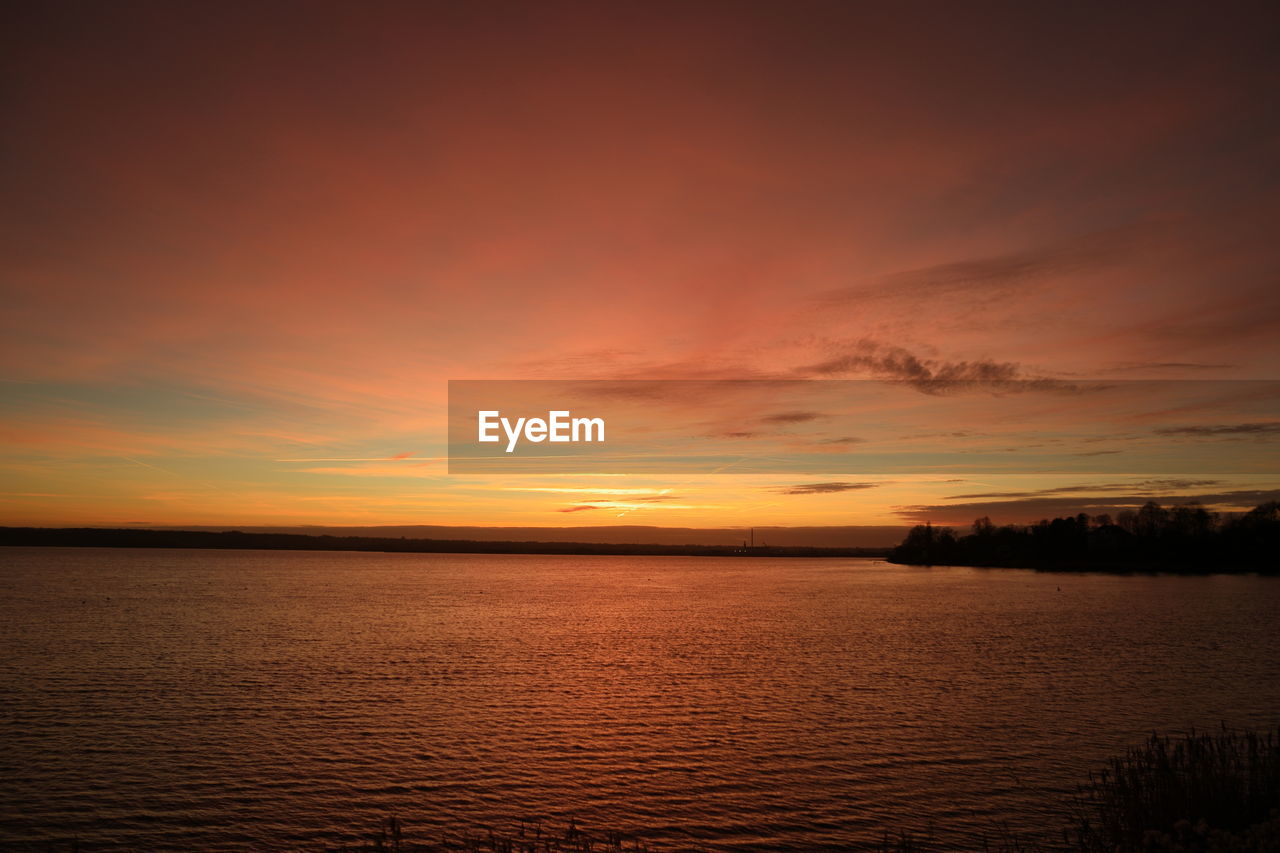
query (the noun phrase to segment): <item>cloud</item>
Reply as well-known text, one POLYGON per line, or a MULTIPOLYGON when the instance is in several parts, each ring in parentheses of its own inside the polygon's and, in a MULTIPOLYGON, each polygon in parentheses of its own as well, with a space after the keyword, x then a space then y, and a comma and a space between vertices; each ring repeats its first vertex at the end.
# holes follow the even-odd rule
POLYGON ((669 503, 675 501, 684 500, 683 496, 664 493, 650 494, 624 495, 619 497, 587 499, 587 498, 580 499, 580 504, 587 505, 607 506, 618 505, 633 505, 643 503, 653 504, 660 503, 669 503))
POLYGON ((784 494, 799 495, 823 494, 875 488, 878 484, 872 483, 827 482, 821 483, 800 484, 779 490, 784 494))
MULTIPOLYGON (((760 429, 734 429, 713 433, 708 437, 731 439, 749 439, 788 435, 793 435, 785 431, 786 426, 806 423, 829 417, 827 414, 814 411, 785 411, 762 416, 753 420, 766 428, 760 429)), ((834 439, 816 442, 820 444, 835 444, 852 443, 861 439, 834 439)), ((705 398, 697 402, 705 405, 705 398)), ((794 383, 798 380, 788 380, 788 382, 794 383)))
POLYGON ((1205 371, 1230 369, 1237 365, 1225 363, 1171 362, 1144 361, 1133 361, 1098 369, 1098 373, 1126 373, 1145 370, 1205 371))
POLYGON ((601 509, 602 507, 591 505, 577 505, 567 507, 559 508, 555 511, 563 513, 570 513, 584 511, 601 509))
POLYGON ((1080 391, 1080 386, 1060 380, 1030 376, 1016 363, 985 359, 953 361, 921 357, 903 347, 887 345, 865 338, 851 343, 844 352, 824 361, 799 368, 797 372, 805 375, 823 377, 856 374, 906 382, 924 393, 937 394, 976 389, 1006 392, 1043 391, 1080 391))
POLYGON ((1159 428, 1155 430, 1155 434, 1170 436, 1182 436, 1205 437, 1240 435, 1267 435, 1280 433, 1280 421, 1274 422, 1261 422, 1213 425, 1197 425, 1159 428))
MULTIPOLYGON (((625 498, 625 503, 660 503, 676 501, 685 499, 682 496, 669 494, 663 494, 659 495, 652 495, 629 497, 625 498)), ((601 501, 586 501, 590 503, 619 503, 619 501, 599 500, 601 501)))
POLYGON ((843 436, 824 438, 818 438, 814 436, 797 436, 787 442, 788 446, 799 451, 809 453, 840 454, 847 453, 852 446, 865 443, 867 439, 854 436, 843 436))
POLYGON ((363 463, 404 461, 413 457, 415 453, 405 452, 386 457, 324 457, 286 458, 276 459, 275 462, 294 463, 337 462, 363 463))
MULTIPOLYGON (((998 524, 1034 522, 1045 518, 1074 515, 1083 512, 1090 514, 1112 514, 1137 508, 1153 498, 1151 494, 1098 495, 1096 496, 1047 496, 1016 500, 981 501, 955 504, 923 504, 894 507, 894 513, 905 520, 918 523, 966 524, 985 515, 998 524)), ((1280 500, 1280 489, 1260 489, 1213 493, 1166 495, 1158 498, 1164 505, 1176 505, 1197 502, 1211 509, 1225 510, 1251 507, 1269 501, 1280 500)))
POLYGON ((534 487, 513 486, 509 487, 502 487, 502 491, 529 492, 545 492, 571 494, 583 494, 621 496, 626 496, 630 499, 634 496, 644 496, 657 497, 667 495, 671 489, 633 488, 585 487, 534 487))
POLYGON ((1236 344, 1249 339, 1273 339, 1280 324, 1280 294, 1273 285, 1274 273, 1233 293, 1222 293, 1174 317, 1134 325, 1130 331, 1135 334, 1156 337, 1181 351, 1206 345, 1213 346, 1228 340, 1236 344))
POLYGON ((436 476, 442 472, 437 460, 412 461, 408 464, 394 464, 386 461, 341 465, 310 467, 289 470, 295 473, 317 474, 356 477, 413 477, 436 476), (423 471, 429 467, 434 471, 423 471))
MULTIPOLYGON (((740 429, 720 445, 746 452, 770 430, 792 430, 813 454, 851 449, 812 442, 850 432, 880 440, 883 423, 761 424, 761 415, 813 408, 837 414, 836 404, 796 395, 751 408, 693 385, 618 386, 618 379, 887 377, 938 394, 964 385, 1013 391, 1042 368, 1067 379, 1126 362, 1237 363, 1241 372, 1268 376, 1280 362, 1273 225, 1280 198, 1254 176, 1271 162, 1273 44, 1253 18, 1180 3, 1157 28, 1137 12, 1064 40, 1073 14, 1013 15, 1026 34, 1011 50, 987 18, 956 7, 926 29, 912 12, 867 15, 850 4, 815 4, 814 14, 780 15, 760 4, 739 4, 729 17, 710 4, 637 5, 621 27, 610 7, 529 38, 480 15, 416 3, 369 22, 378 50, 354 55, 342 86, 315 86, 331 70, 288 16, 229 11, 213 39, 187 18, 177 33, 138 3, 89 27, 65 28, 54 13, 27 17, 6 143, 27 166, 13 185, 0 340, 3 371, 52 396, 73 385, 78 414, 54 421, 52 403, 0 428, 11 463, 34 466, 22 490, 92 489, 102 518, 280 517, 332 489, 344 503, 311 521, 421 518, 418 507, 375 504, 390 485, 429 486, 438 497, 438 519, 483 524, 585 502, 583 496, 472 490, 464 477, 417 483, 409 461, 397 481, 294 475, 269 459, 300 454, 292 441, 257 436, 298 434, 309 455, 383 457, 401 446, 436 455, 444 449, 447 378, 603 378, 616 396, 671 403, 652 418, 687 418, 687 434, 740 429), (211 500, 202 508, 130 506, 131 479, 101 475, 99 457, 119 453, 188 458, 224 486, 263 489, 258 505, 211 500), (237 401, 198 408, 156 397, 129 411, 110 402, 160 384, 237 401), (1148 246, 1141 231, 1099 229, 1159 209, 1175 221, 1148 246), (567 70, 526 73, 531 60, 556 55, 567 70), (511 115, 537 114, 512 138, 511 115), (946 88, 920 68, 947 67, 946 88), (897 346, 858 348, 863 335, 897 346)), ((1264 408, 1137 418, 1147 440, 1209 447, 1209 439, 1152 436, 1154 427, 1269 419, 1264 408)), ((321 43, 353 45, 347 13, 307 21, 321 43)), ((689 513, 684 524, 734 523, 760 495, 745 488, 725 515, 689 513)), ((1070 432, 1088 413, 1067 405, 1046 414, 1041 435, 1070 432)), ((838 501, 802 503, 817 521, 838 501)), ((1252 448, 1251 439, 1226 434, 1220 447, 1252 448)), ((965 427, 946 419, 921 431, 965 427)), ((928 491, 894 500, 936 501, 928 491)))
POLYGON ((1152 479, 1138 482, 1089 484, 1065 486, 1033 491, 962 494, 947 497, 946 500, 967 500, 983 498, 1026 498, 1086 492, 1101 493, 1120 492, 1159 492, 1216 486, 1221 484, 1220 480, 1171 479, 1152 479))
POLYGON ((789 424, 809 422, 826 416, 821 413, 809 411, 793 411, 791 412, 782 412, 765 416, 760 419, 762 423, 775 424, 789 424))
POLYGON ((1151 239, 1153 225, 1137 225, 1091 233, 1069 240, 1020 252, 973 258, 891 273, 869 283, 828 291, 819 297, 828 306, 873 300, 887 300, 916 303, 928 299, 963 298, 968 306, 1024 293, 1028 286, 1110 265, 1122 260, 1136 246, 1151 239))

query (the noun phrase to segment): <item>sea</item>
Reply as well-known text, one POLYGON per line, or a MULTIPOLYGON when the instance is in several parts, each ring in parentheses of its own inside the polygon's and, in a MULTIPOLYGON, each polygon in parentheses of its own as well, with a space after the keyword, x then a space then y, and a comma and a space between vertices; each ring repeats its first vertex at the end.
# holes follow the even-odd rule
POLYGON ((1052 849, 1062 841, 1076 794, 1091 772, 1152 734, 1275 726, 1280 717, 1280 579, 1247 575, 1162 576, 895 565, 873 559, 629 556, 537 556, 9 547, 0 549, 0 850, 334 850, 364 845, 394 816, 406 850, 435 849, 484 832, 618 831, 656 850, 761 851, 873 850, 903 832, 960 851, 1012 836, 1052 849))

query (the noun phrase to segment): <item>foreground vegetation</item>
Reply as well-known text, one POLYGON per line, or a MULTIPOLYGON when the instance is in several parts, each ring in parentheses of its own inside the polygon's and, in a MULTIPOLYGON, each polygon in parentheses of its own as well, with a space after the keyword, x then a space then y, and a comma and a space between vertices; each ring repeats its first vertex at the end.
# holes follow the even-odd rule
POLYGON ((1165 509, 1152 500, 1138 510, 1091 517, 1085 514, 1042 521, 1030 526, 1007 525, 998 528, 986 517, 976 520, 970 534, 958 537, 950 527, 915 526, 888 558, 893 562, 917 565, 953 565, 1127 571, 1166 571, 1188 573, 1255 571, 1274 573, 1280 570, 1280 502, 1268 502, 1238 516, 1222 516, 1194 503, 1165 509))
MULTIPOLYGON (((1059 845, 1019 838, 1000 830, 979 847, 986 853, 1192 853, 1273 853, 1280 850, 1280 728, 1261 733, 1233 731, 1225 728, 1215 733, 1194 733, 1172 737, 1152 735, 1146 743, 1108 761, 1104 768, 1092 774, 1065 809, 1068 826, 1059 845)), ((880 853, 940 853, 954 849, 954 844, 905 833, 885 839, 880 853)))
POLYGON ((1146 744, 1108 762, 1106 767, 1091 777, 1075 805, 1074 847, 1089 853, 1140 851, 1280 851, 1280 729, 1261 734, 1225 730, 1215 733, 1194 733, 1178 738, 1152 736, 1146 744))

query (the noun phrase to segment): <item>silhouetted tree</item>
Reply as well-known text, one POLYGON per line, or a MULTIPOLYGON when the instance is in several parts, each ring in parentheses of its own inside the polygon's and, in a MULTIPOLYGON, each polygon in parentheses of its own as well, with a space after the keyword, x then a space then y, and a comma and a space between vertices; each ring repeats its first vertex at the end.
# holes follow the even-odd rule
POLYGON ((1280 571, 1280 502, 1268 502, 1237 518, 1224 518, 1195 502, 1168 508, 1150 500, 1136 511, 1126 510, 1117 514, 1114 523, 1109 515, 1090 517, 1083 512, 1075 516, 1042 520, 1030 526, 995 526, 987 516, 974 521, 970 535, 957 538, 949 528, 935 528, 928 524, 915 527, 889 558, 896 562, 914 564, 952 564, 1126 570, 1138 569, 1188 572, 1257 571, 1272 573, 1280 571))

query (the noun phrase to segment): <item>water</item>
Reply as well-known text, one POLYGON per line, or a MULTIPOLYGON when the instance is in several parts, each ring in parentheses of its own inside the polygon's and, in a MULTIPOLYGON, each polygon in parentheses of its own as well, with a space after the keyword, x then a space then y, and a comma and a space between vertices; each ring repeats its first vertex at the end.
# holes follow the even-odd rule
POLYGON ((20 849, 31 840, 79 837, 83 849, 319 849, 366 839, 386 814, 399 815, 413 841, 434 842, 447 827, 473 827, 533 817, 630 830, 667 849, 758 850, 866 849, 890 830, 914 828, 971 847, 1000 825, 1050 841, 1060 837, 1061 803, 1090 768, 1154 730, 1274 724, 1280 716, 1280 580, 1263 578, 1052 575, 1025 571, 899 567, 872 560, 516 556, 11 548, 0 550, 0 845, 20 849))

